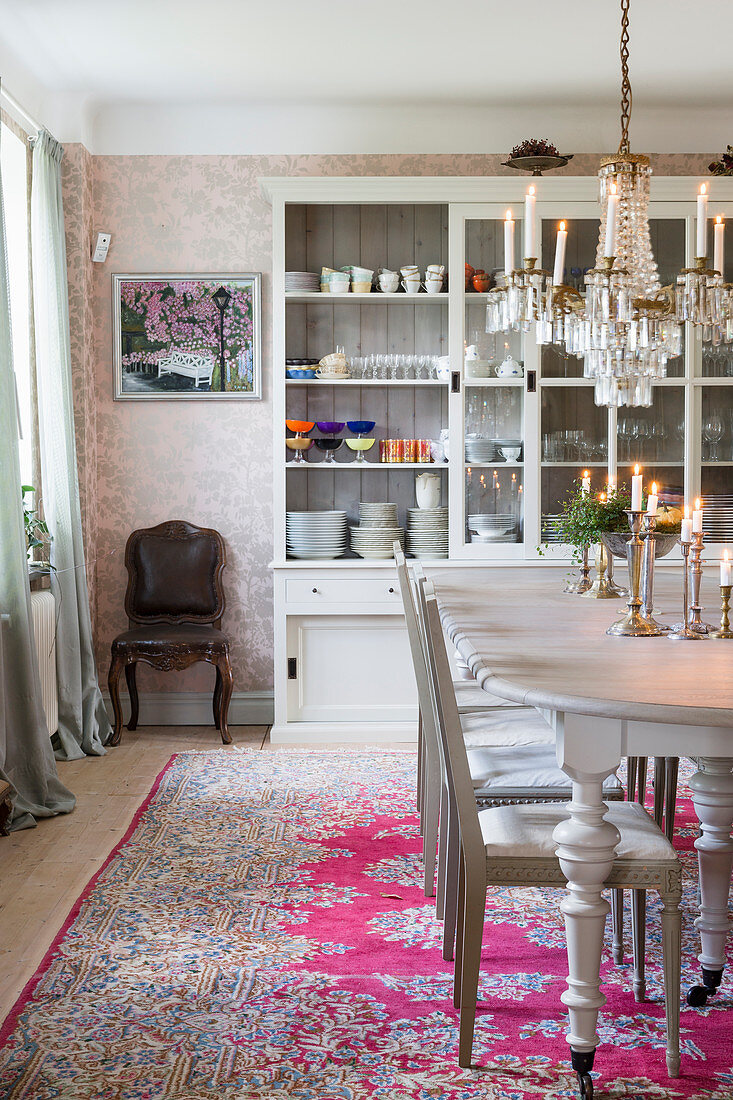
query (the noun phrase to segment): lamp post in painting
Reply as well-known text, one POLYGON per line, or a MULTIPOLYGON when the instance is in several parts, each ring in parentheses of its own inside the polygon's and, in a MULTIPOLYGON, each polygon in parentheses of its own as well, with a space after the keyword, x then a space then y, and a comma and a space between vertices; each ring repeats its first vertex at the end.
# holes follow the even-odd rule
POLYGON ((225 368, 224 345, 224 314, 231 300, 232 296, 223 285, 211 296, 220 313, 220 384, 219 388, 221 392, 225 392, 225 368))

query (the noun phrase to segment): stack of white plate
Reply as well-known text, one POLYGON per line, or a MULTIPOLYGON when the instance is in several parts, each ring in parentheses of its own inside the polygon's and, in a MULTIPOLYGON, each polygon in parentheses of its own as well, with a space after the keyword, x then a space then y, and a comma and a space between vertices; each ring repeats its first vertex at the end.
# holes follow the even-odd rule
POLYGON ((346 550, 347 536, 347 516, 345 511, 329 511, 295 512, 287 511, 286 516, 286 539, 288 556, 300 559, 330 559, 342 556, 346 550))
POLYGON ((410 508, 407 513, 407 546, 409 554, 416 558, 447 558, 449 550, 448 515, 448 508, 444 506, 430 509, 410 508))
POLYGON ((350 540, 352 550, 359 556, 366 559, 388 559, 393 557, 393 542, 398 541, 404 547, 404 528, 397 526, 350 526, 350 540))
POLYGON ((471 533, 471 542, 513 541, 517 521, 512 513, 480 514, 468 514, 468 528, 471 533))
POLYGON ((547 513, 541 515, 541 538, 542 542, 551 543, 563 541, 560 532, 560 514, 553 514, 547 513))
POLYGON ((495 448, 494 441, 480 437, 467 437, 465 441, 465 456, 466 462, 478 464, 485 463, 491 463, 495 458, 495 448))
POLYGON ((320 292, 320 273, 293 271, 285 271, 285 292, 320 292))
POLYGON ((359 518, 361 527, 389 527, 396 528, 398 524, 397 505, 393 503, 382 503, 360 502, 359 507, 359 518))
POLYGON ((733 540, 733 495, 708 495, 703 500, 703 528, 705 533, 710 536, 710 541, 725 542, 733 540))

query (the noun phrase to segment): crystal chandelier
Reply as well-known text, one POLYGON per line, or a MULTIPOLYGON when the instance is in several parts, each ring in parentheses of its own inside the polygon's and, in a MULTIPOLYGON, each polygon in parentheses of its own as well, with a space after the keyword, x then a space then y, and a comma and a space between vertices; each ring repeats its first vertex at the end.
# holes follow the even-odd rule
MULTIPOLYGON (((618 152, 603 159, 599 171, 600 199, 600 227, 595 267, 586 273, 584 295, 562 283, 567 232, 560 222, 553 273, 536 268, 526 238, 533 246, 533 229, 528 231, 528 219, 534 215, 534 195, 528 196, 525 214, 525 256, 523 270, 513 270, 513 261, 505 263, 505 285, 490 291, 487 306, 487 332, 528 331, 534 324, 538 344, 563 345, 568 353, 584 360, 584 376, 595 380, 595 402, 607 406, 651 406, 653 381, 665 377, 667 360, 682 353, 682 334, 684 321, 703 326, 703 336, 716 342, 733 339, 733 294, 722 278, 722 225, 716 232, 716 268, 709 269, 706 254, 707 207, 698 199, 698 257, 695 268, 681 271, 674 287, 661 287, 651 245, 648 217, 650 162, 648 156, 630 153, 629 132, 632 99, 628 68, 630 0, 621 0, 621 138, 618 152)), ((509 210, 505 227, 505 244, 514 225, 509 210)), ((513 248, 505 248, 505 255, 513 256, 513 248)))

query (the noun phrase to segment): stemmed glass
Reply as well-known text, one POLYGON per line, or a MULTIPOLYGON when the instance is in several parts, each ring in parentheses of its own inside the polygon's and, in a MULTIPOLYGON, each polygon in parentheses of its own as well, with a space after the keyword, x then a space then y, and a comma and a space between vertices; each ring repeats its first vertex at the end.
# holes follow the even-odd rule
POLYGON ((715 462, 719 461, 718 445, 723 435, 723 425, 721 417, 717 414, 713 414, 708 417, 703 426, 702 430, 703 438, 708 445, 708 460, 715 462))

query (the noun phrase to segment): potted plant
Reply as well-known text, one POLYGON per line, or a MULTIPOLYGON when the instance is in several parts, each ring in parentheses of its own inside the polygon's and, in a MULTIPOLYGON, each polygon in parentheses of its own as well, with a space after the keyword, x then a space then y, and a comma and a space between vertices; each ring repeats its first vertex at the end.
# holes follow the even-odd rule
POLYGON ((48 575, 54 568, 48 559, 48 550, 53 537, 50 532, 46 521, 40 517, 38 509, 30 506, 30 502, 26 499, 31 494, 35 493, 35 488, 30 485, 21 485, 28 562, 30 575, 48 575))

